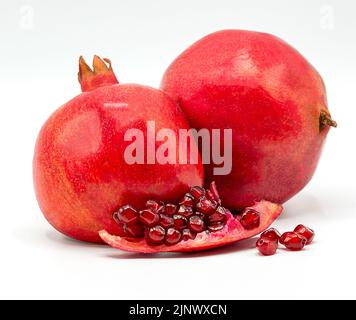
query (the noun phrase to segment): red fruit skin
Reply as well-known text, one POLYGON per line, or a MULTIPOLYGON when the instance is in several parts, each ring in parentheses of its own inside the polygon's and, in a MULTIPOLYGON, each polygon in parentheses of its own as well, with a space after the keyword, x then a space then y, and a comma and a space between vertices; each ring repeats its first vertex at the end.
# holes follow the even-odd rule
MULTIPOLYGON (((127 129, 132 128, 142 129, 146 140, 146 120, 155 120, 156 131, 162 128, 171 128, 176 134, 178 129, 189 129, 188 123, 183 113, 171 99, 161 91, 145 86, 129 84, 114 84, 109 86, 103 86, 81 94, 59 108, 46 122, 40 132, 36 143, 33 164, 33 173, 35 190, 39 205, 44 215, 51 225, 64 234, 75 239, 91 242, 103 242, 97 232, 104 229, 114 234, 119 234, 119 228, 112 218, 112 213, 125 204, 129 203, 136 207, 143 207, 146 201, 153 198, 171 202, 176 201, 192 186, 203 184, 203 165, 159 164, 127 164, 124 158, 124 150, 132 141, 124 142, 124 135, 127 129)), ((89 85, 83 87, 92 89, 93 81, 89 85)), ((156 141, 156 150, 161 143, 156 141)))
POLYGON ((206 250, 227 245, 245 239, 255 236, 268 228, 278 217, 284 208, 280 205, 264 201, 262 201, 255 204, 252 208, 260 213, 260 224, 258 228, 251 230, 245 230, 238 220, 228 212, 227 215, 228 216, 226 224, 222 230, 210 233, 208 232, 204 232, 198 233, 194 239, 184 241, 172 246, 158 245, 160 246, 150 246, 145 239, 138 241, 130 241, 129 239, 113 235, 105 230, 99 232, 100 236, 106 243, 114 248, 131 252, 149 253, 170 252, 189 252, 206 250))
POLYGON ((213 176, 214 164, 205 165, 206 184, 216 180, 223 203, 232 210, 246 207, 262 199, 278 203, 283 203, 297 193, 310 181, 316 168, 330 124, 336 127, 336 123, 330 120, 328 125, 321 125, 320 118, 322 112, 329 116, 324 82, 318 73, 299 52, 277 37, 263 33, 239 30, 223 30, 209 35, 194 44, 182 53, 169 67, 165 73, 160 88, 176 100, 187 115, 192 127, 198 129, 231 128, 233 132, 232 150, 233 160, 231 174, 224 176, 213 176))

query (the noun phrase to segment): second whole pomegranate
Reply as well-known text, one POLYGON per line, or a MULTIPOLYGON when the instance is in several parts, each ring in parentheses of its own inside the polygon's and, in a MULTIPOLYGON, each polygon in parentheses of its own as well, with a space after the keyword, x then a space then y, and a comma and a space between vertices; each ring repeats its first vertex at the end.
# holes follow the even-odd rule
POLYGON ((324 83, 318 72, 299 52, 282 40, 270 34, 239 30, 225 30, 208 35, 184 51, 169 67, 165 73, 161 83, 161 89, 171 96, 182 107, 194 129, 232 129, 232 171, 227 175, 213 176, 214 164, 206 163, 204 168, 207 184, 215 180, 220 187, 221 198, 230 209, 243 208, 263 199, 279 203, 283 203, 297 193, 310 181, 316 168, 327 135, 331 126, 336 126, 329 113, 324 83))

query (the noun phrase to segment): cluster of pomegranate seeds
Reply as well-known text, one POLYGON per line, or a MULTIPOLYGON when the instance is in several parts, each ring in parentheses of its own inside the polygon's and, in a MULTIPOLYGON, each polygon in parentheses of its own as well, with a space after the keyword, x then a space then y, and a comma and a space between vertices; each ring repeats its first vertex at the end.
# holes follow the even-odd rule
POLYGON ((305 245, 309 245, 313 241, 315 234, 313 230, 300 224, 291 233, 290 231, 286 232, 281 235, 276 229, 272 228, 267 230, 262 233, 256 243, 256 246, 260 253, 264 255, 271 255, 275 254, 278 248, 278 242, 285 246, 288 250, 295 251, 299 251, 303 249, 305 245))
MULTIPOLYGON (((152 245, 175 245, 181 241, 194 240, 197 234, 204 232, 216 232, 222 230, 227 222, 229 210, 223 207, 215 182, 212 182, 208 190, 198 186, 192 187, 182 198, 177 205, 170 203, 166 204, 160 201, 150 200, 146 202, 145 208, 139 211, 129 205, 124 206, 114 213, 113 218, 119 226, 119 236, 129 238, 145 238, 147 242, 152 245)), ((243 226, 247 231, 258 227, 260 222, 260 216, 258 212, 247 207, 241 214, 240 221, 243 226)))

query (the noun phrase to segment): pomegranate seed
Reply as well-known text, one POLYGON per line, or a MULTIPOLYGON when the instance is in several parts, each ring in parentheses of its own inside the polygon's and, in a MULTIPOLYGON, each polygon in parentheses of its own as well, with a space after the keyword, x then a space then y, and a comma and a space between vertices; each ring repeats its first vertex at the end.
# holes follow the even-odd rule
POLYGON ((252 209, 248 208, 246 208, 243 212, 241 216, 240 221, 243 227, 247 230, 251 230, 258 227, 260 223, 260 214, 256 211, 252 209))
POLYGON ((208 230, 211 232, 215 232, 219 231, 223 229, 225 225, 222 223, 214 223, 209 225, 208 226, 208 230))
POLYGON ((165 205, 160 205, 160 206, 157 210, 156 212, 159 214, 165 214, 165 205))
POLYGON ((205 230, 206 227, 204 222, 202 218, 198 216, 194 215, 195 216, 191 216, 189 219, 188 225, 190 230, 196 233, 199 233, 205 230))
POLYGON ((259 238, 256 243, 256 247, 262 255, 269 256, 269 255, 273 255, 275 254, 278 247, 278 241, 267 239, 269 238, 259 238))
POLYGON ((214 213, 209 216, 208 216, 207 220, 209 225, 212 224, 221 223, 225 223, 227 219, 226 212, 227 214, 227 209, 221 206, 219 206, 214 213))
POLYGON ((205 189, 199 186, 195 186, 190 189, 190 193, 193 197, 193 198, 197 200, 198 199, 204 195, 205 195, 205 189))
POLYGON ((174 225, 177 230, 182 230, 187 227, 187 219, 184 217, 180 215, 174 215, 173 217, 174 221, 174 225))
POLYGON ((118 224, 123 224, 123 222, 121 222, 118 216, 118 212, 119 211, 113 213, 113 220, 118 224))
POLYGON ((210 189, 211 194, 212 192, 213 198, 219 205, 221 205, 221 201, 216 185, 215 181, 214 181, 210 183, 210 189))
POLYGON ((179 205, 189 206, 190 207, 194 205, 194 200, 193 196, 189 193, 188 193, 186 194, 185 194, 183 198, 180 200, 179 205))
POLYGON ((177 211, 177 206, 173 204, 166 204, 165 207, 165 214, 168 215, 174 215, 177 211))
POLYGON ((174 245, 178 243, 181 240, 182 236, 181 232, 173 228, 169 228, 167 231, 166 235, 165 242, 167 245, 174 245))
POLYGON ((167 229, 174 226, 174 219, 172 217, 165 215, 161 214, 163 215, 160 215, 160 218, 159 225, 166 229, 167 229))
POLYGON ((144 236, 144 226, 138 223, 131 225, 125 225, 124 228, 125 232, 127 233, 129 237, 140 238, 144 236))
POLYGON ((129 236, 127 232, 125 230, 125 224, 121 222, 117 222, 118 226, 118 230, 117 235, 121 237, 125 237, 129 236))
POLYGON ((185 241, 190 240, 194 240, 196 237, 196 233, 193 232, 189 229, 184 229, 182 232, 182 239, 185 241))
POLYGON ((262 233, 260 237, 266 239, 279 242, 278 241, 281 235, 280 234, 275 228, 270 228, 262 233))
POLYGON ((164 228, 160 226, 155 226, 151 228, 150 228, 147 234, 147 240, 151 243, 156 244, 160 244, 164 241, 165 237, 165 233, 166 233, 164 228))
POLYGON ((298 251, 303 249, 307 241, 306 239, 295 232, 285 232, 280 238, 279 240, 281 244, 282 244, 288 249, 294 251, 298 251))
POLYGON ((214 196, 210 190, 206 190, 206 195, 205 193, 206 198, 210 200, 211 201, 215 201, 214 196))
POLYGON ((145 209, 141 211, 140 210, 139 218, 142 223, 146 226, 151 227, 157 224, 160 218, 159 214, 155 212, 151 209, 145 209))
POLYGON ((211 214, 215 211, 217 207, 217 203, 211 201, 205 197, 201 197, 196 205, 196 208, 198 211, 207 215, 211 214))
POLYGON ((128 225, 133 224, 135 224, 138 220, 138 214, 136 210, 133 207, 129 205, 124 205, 126 206, 121 207, 117 213, 113 215, 117 215, 116 221, 117 220, 118 220, 128 225))
POLYGON ((308 245, 313 241, 315 234, 315 232, 311 229, 301 224, 294 229, 294 233, 295 232, 302 237, 303 237, 307 240, 306 245, 308 245))
POLYGON ((145 203, 147 204, 145 205, 147 209, 152 209, 150 210, 157 211, 159 209, 160 205, 159 203, 153 200, 149 200, 145 203))
POLYGON ((188 218, 192 215, 193 215, 193 211, 192 207, 183 205, 181 205, 178 210, 177 214, 185 217, 188 218))

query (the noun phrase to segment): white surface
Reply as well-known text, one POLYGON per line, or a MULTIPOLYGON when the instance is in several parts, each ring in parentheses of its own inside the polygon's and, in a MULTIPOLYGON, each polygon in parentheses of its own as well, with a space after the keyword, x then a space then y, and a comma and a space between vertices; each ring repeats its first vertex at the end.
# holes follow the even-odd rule
POLYGON ((275 298, 356 298, 356 269, 355 230, 356 224, 355 155, 356 26, 354 1, 241 1, 235 0, 207 1, 157 1, 13 1, 7 0, 0 3, 0 135, 1 139, 0 178, 1 219, 0 244, 0 298, 110 298, 123 299, 195 298, 204 299, 275 298), (112 58, 119 81, 141 83, 158 86, 163 71, 173 58, 192 42, 213 31, 226 28, 238 28, 259 30, 279 35, 297 48, 314 64, 324 77, 328 90, 330 108, 334 118, 339 121, 339 128, 331 131, 319 168, 313 180, 303 192, 286 204, 285 213, 274 225, 282 230, 288 230, 300 222, 312 227, 317 231, 316 243, 298 254, 281 250, 273 257, 260 257, 254 247, 254 240, 248 240, 229 247, 209 252, 187 255, 167 255, 156 257, 128 254, 103 246, 89 245, 65 238, 52 229, 42 217, 33 194, 31 164, 35 139, 41 125, 54 109, 80 92, 76 82, 77 58, 83 53, 89 60, 94 53, 112 58))

